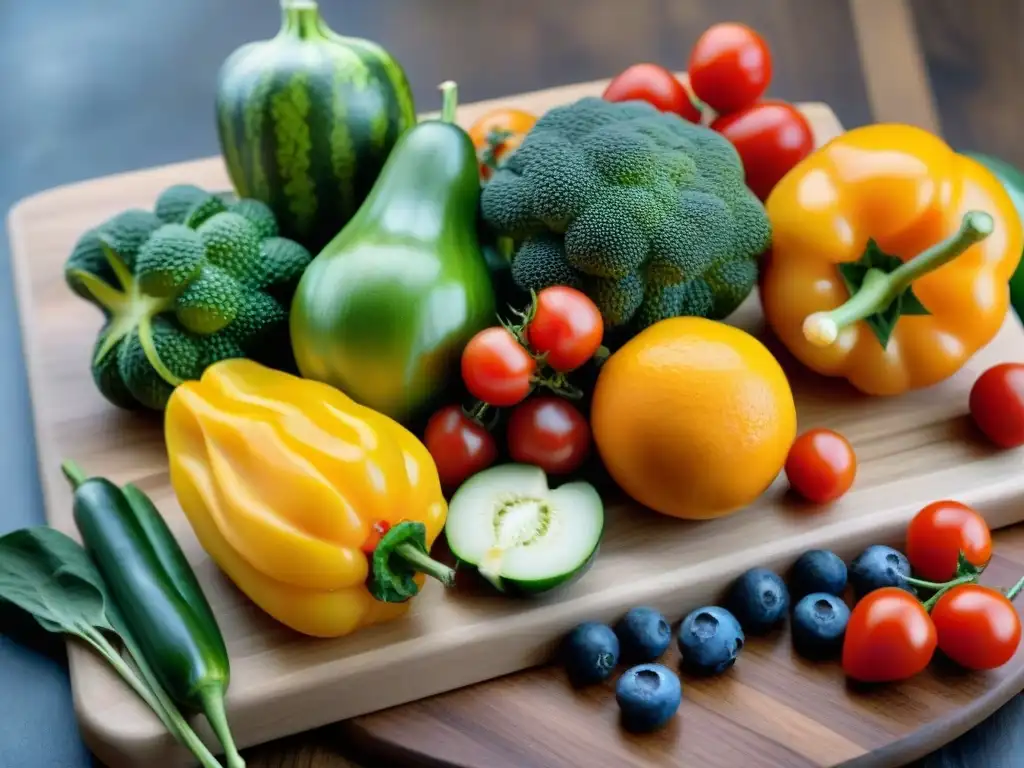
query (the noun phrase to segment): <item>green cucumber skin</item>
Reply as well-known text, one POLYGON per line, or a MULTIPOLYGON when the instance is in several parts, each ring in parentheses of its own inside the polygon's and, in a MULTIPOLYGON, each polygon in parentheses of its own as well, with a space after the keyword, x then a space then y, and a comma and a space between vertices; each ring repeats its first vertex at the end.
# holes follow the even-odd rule
POLYGON ((284 31, 273 39, 246 44, 228 57, 218 75, 216 109, 218 137, 228 173, 237 194, 266 202, 276 216, 282 235, 298 241, 315 254, 348 222, 368 194, 397 138, 417 121, 410 87, 402 68, 385 50, 368 41, 339 37, 325 28, 315 34, 284 31))
POLYGON ((591 568, 599 553, 603 534, 603 529, 602 534, 588 558, 578 567, 568 572, 543 579, 529 580, 519 580, 502 577, 500 585, 496 584, 482 575, 474 564, 456 556, 458 565, 456 570, 471 570, 477 573, 481 580, 503 595, 513 598, 522 598, 526 599, 550 596, 571 586, 581 579, 591 568))

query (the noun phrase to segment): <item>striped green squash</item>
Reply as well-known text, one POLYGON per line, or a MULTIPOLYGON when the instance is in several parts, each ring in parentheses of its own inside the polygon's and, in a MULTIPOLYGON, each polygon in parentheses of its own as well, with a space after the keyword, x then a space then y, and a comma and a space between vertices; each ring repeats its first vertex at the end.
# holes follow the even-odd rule
POLYGON ((229 175, 239 197, 261 200, 273 210, 283 236, 298 241, 315 254, 346 224, 369 192, 398 136, 417 121, 412 94, 403 68, 386 50, 371 41, 338 35, 327 26, 312 0, 282 0, 282 27, 275 37, 242 45, 225 60, 218 75, 216 108, 219 142, 229 175))

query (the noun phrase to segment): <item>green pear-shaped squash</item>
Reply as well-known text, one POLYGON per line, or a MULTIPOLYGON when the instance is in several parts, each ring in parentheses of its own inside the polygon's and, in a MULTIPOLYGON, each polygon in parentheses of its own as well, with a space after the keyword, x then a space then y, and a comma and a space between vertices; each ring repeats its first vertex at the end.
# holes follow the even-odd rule
POLYGON ((390 53, 372 41, 337 34, 325 23, 314 0, 281 0, 282 24, 276 36, 248 43, 231 53, 222 64, 217 78, 216 109, 218 136, 225 165, 238 196, 260 200, 272 208, 283 235, 297 241, 314 253, 323 248, 351 217, 368 194, 398 137, 417 122, 412 93, 403 69, 390 53))
POLYGON ((297 286, 290 315, 290 332, 301 376, 331 384, 359 402, 406 424, 421 416, 441 398, 458 387, 461 351, 475 332, 496 323, 494 290, 478 234, 478 205, 480 190, 477 160, 470 137, 454 123, 456 96, 455 83, 445 83, 442 118, 423 121, 403 134, 392 151, 371 192, 353 218, 313 260, 297 286))

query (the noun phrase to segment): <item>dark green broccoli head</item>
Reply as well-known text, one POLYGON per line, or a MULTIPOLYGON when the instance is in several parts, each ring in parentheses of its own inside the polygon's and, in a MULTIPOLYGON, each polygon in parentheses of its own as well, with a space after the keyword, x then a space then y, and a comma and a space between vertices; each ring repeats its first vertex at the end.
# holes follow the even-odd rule
POLYGON ((287 306, 276 295, 289 295, 312 257, 300 244, 273 235, 262 208, 244 200, 233 203, 229 212, 221 197, 182 184, 165 191, 158 199, 158 210, 173 221, 166 222, 153 212, 130 210, 83 234, 65 265, 65 279, 75 292, 101 309, 106 318, 93 351, 92 374, 97 388, 114 406, 162 410, 175 386, 185 380, 198 378, 206 367, 224 358, 245 356, 276 367, 294 367, 287 332, 287 306))
POLYGON ((597 303, 609 327, 637 330, 667 317, 690 314, 720 319, 731 313, 749 294, 757 278, 757 259, 770 244, 771 226, 761 203, 745 184, 741 161, 733 145, 718 133, 641 102, 612 103, 591 96, 547 112, 482 190, 482 218, 497 232, 521 242, 511 269, 522 288, 537 290, 556 284, 572 285, 586 292, 597 303))

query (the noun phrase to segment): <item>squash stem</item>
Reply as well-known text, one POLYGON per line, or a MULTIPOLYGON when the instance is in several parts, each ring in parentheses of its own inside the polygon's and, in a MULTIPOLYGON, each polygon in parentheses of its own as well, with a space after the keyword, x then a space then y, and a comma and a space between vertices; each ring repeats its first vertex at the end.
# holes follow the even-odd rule
POLYGON ((884 311, 919 278, 938 269, 958 257, 973 245, 989 236, 994 231, 994 221, 991 215, 983 211, 968 211, 963 217, 960 228, 950 237, 926 249, 891 272, 875 268, 868 270, 858 291, 843 304, 830 311, 813 313, 806 318, 803 325, 803 332, 806 339, 816 346, 827 346, 835 342, 842 328, 884 311))
POLYGON ((319 38, 323 36, 321 29, 321 19, 317 3, 313 0, 281 0, 281 6, 283 15, 282 32, 304 40, 319 38))
POLYGON ((456 118, 457 102, 457 84, 453 81, 449 80, 442 83, 439 87, 442 93, 442 100, 441 121, 448 123, 454 123, 456 118))

